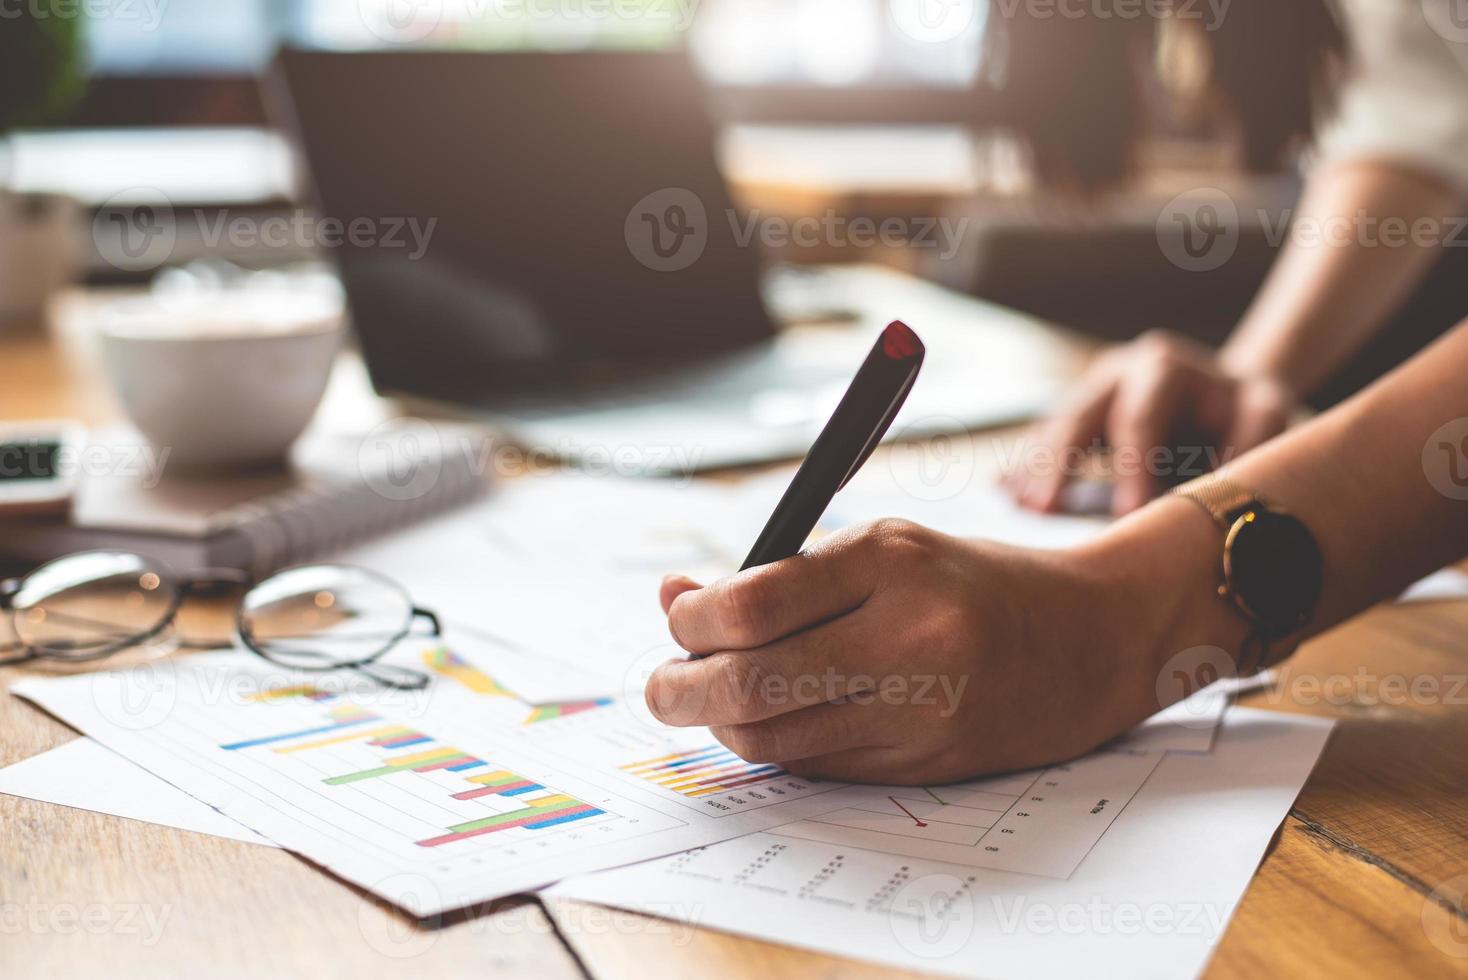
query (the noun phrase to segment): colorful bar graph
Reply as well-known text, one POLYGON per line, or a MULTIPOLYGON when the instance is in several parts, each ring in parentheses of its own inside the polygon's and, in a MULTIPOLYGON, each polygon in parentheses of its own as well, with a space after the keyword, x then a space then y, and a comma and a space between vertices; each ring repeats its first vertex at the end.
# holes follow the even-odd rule
POLYGON ((324 738, 277 747, 273 751, 279 754, 291 754, 349 742, 388 736, 399 730, 400 726, 390 725, 366 731, 353 729, 343 734, 334 734, 324 738))
POLYGON ((750 786, 786 776, 788 772, 777 766, 747 763, 727 749, 717 745, 668 755, 623 766, 624 771, 686 797, 695 798, 750 786))
POLYGON ((563 794, 554 794, 532 802, 528 807, 451 826, 446 834, 417 842, 420 847, 435 847, 487 834, 496 833, 518 828, 541 830, 600 815, 606 812, 563 794))
POLYGON ((425 744, 433 741, 432 737, 403 726, 394 726, 390 731, 372 734, 377 735, 368 744, 378 747, 395 750, 421 744, 425 744))
POLYGON ((483 767, 486 763, 455 748, 441 747, 394 758, 385 765, 361 771, 326 778, 323 782, 329 785, 342 785, 390 775, 405 771, 421 773, 443 770, 457 772, 483 767))
MULTIPOLYGON (((344 786, 407 772, 422 773, 443 772, 457 775, 474 788, 455 793, 444 787, 456 801, 498 798, 516 809, 454 824, 439 836, 415 842, 420 846, 432 847, 510 830, 543 831, 602 815, 606 812, 506 769, 493 770, 488 762, 459 749, 437 743, 434 738, 407 725, 391 722, 359 706, 345 704, 324 709, 323 723, 299 730, 275 733, 222 745, 227 752, 269 745, 275 754, 289 754, 348 743, 377 750, 379 765, 322 779, 327 786, 344 786)), ((314 690, 303 686, 291 689, 282 688, 251 699, 259 704, 278 703, 295 698, 326 700, 312 695, 314 690)))
MULTIPOLYGON (((303 730, 282 733, 221 745, 220 748, 227 751, 236 751, 258 746, 336 732, 346 728, 380 720, 379 716, 353 705, 347 705, 330 710, 328 715, 332 723, 303 730)), ((347 738, 360 737, 355 733, 347 738)))
POLYGON ((468 777, 469 782, 479 784, 478 788, 453 794, 453 799, 464 800, 476 799, 494 795, 511 797, 546 789, 542 785, 506 770, 468 777))
POLYGON ((516 696, 493 678, 479 670, 445 648, 433 648, 425 651, 422 656, 426 666, 435 673, 451 678, 474 693, 486 696, 505 697, 512 698, 516 696))
POLYGON ((571 716, 599 709, 613 704, 613 698, 602 698, 593 700, 536 706, 522 724, 529 725, 571 716))
POLYGON ((297 685, 260 692, 250 696, 246 700, 256 703, 273 703, 296 698, 319 702, 333 699, 336 695, 319 689, 312 685, 297 685))

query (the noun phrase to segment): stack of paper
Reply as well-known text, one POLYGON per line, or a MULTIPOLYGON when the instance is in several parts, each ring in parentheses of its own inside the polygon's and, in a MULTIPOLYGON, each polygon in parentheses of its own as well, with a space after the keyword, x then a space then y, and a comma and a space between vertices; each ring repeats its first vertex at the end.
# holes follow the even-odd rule
MULTIPOLYGON (((226 652, 165 661, 129 671, 25 682, 14 690, 92 737, 0 772, 1 791, 287 848, 421 916, 556 882, 552 894, 638 909, 824 952, 932 971, 993 976, 1193 975, 1203 968, 1272 836, 1325 744, 1328 722, 1229 708, 1231 691, 1211 688, 1091 756, 1042 769, 938 787, 867 787, 814 782, 734 757, 705 730, 667 730, 641 710, 636 689, 656 653, 671 652, 655 598, 664 570, 714 576, 731 571, 769 508, 775 482, 730 490, 667 484, 653 487, 569 479, 506 493, 490 505, 352 555, 406 581, 419 602, 447 614, 447 646, 405 645, 391 657, 434 674, 426 692, 384 691, 338 675, 293 676, 245 654, 226 652)), ((929 502, 934 522, 953 532, 1041 538, 1050 546, 1096 532, 1091 521, 1030 532, 992 496, 929 502)), ((901 508, 904 500, 878 488, 846 499, 838 524, 901 508)))

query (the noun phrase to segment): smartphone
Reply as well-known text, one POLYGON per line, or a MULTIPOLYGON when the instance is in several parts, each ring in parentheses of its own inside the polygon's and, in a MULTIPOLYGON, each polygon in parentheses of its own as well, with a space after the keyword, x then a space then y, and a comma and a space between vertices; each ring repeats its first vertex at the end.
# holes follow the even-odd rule
POLYGON ((68 512, 76 487, 80 454, 86 444, 84 430, 75 423, 63 421, 0 422, 0 518, 64 515, 68 512))

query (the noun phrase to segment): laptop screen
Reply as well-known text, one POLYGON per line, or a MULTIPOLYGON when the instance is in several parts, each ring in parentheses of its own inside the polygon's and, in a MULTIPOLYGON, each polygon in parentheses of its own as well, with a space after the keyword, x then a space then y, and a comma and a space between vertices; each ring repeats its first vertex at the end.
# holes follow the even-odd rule
POLYGON ((775 331, 760 297, 757 249, 739 239, 740 222, 719 171, 703 90, 684 53, 284 52, 279 56, 266 97, 305 155, 323 220, 344 231, 334 249, 367 365, 379 390, 487 405, 507 393, 544 390, 598 371, 614 377, 759 342, 775 331))

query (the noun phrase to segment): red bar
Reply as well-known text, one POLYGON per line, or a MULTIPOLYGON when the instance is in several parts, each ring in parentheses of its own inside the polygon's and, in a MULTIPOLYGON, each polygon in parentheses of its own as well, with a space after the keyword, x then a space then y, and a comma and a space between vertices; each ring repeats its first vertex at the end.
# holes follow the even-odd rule
POLYGON ((474 830, 445 835, 439 837, 417 842, 419 846, 432 847, 478 836, 524 826, 528 824, 541 822, 559 817, 583 813, 599 809, 587 804, 582 804, 578 806, 561 809, 549 809, 542 813, 528 816, 515 821, 474 830))
POLYGON ((473 757, 465 755, 439 762, 420 766, 415 766, 411 767, 412 771, 421 773, 444 769, 459 765, 473 761, 478 761, 473 757))
POLYGON ((487 786, 477 789, 453 794, 453 798, 459 800, 470 800, 492 795, 539 785, 530 780, 521 780, 516 782, 495 786, 487 786))
MULTIPOLYGON (((715 787, 707 787, 695 792, 699 795, 714 795, 715 793, 733 790, 743 786, 775 780, 787 776, 789 772, 777 771, 715 787)), ((688 795, 687 790, 684 795, 688 795)))

